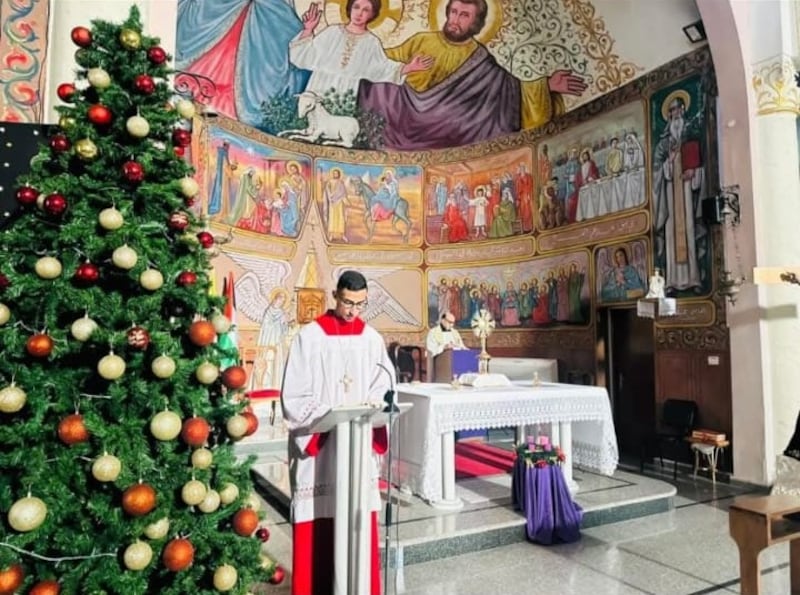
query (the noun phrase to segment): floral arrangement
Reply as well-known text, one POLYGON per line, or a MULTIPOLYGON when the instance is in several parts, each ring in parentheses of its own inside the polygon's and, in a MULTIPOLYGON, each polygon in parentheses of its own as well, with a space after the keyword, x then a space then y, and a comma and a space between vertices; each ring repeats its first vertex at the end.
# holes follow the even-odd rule
POLYGON ((515 448, 517 457, 525 461, 527 465, 532 465, 538 468, 543 468, 549 466, 562 464, 567 458, 559 446, 552 445, 546 437, 538 437, 535 441, 519 444, 515 448))

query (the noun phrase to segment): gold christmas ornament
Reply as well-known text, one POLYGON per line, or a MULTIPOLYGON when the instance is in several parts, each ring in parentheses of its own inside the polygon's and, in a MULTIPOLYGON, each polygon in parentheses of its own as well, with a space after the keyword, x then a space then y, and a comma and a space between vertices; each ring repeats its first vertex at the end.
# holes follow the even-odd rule
POLYGON ((141 273, 139 280, 140 284, 146 289, 153 292, 163 286, 164 280, 163 276, 160 271, 153 269, 147 269, 141 273))
POLYGON ((76 119, 71 116, 62 115, 59 119, 58 126, 63 130, 68 130, 72 128, 76 125, 76 119))
POLYGON ((151 370, 156 377, 162 379, 166 379, 170 377, 175 373, 176 367, 175 361, 168 356, 163 355, 154 359, 151 365, 151 370))
POLYGON ((62 266, 59 260, 53 257, 47 256, 38 259, 35 265, 35 270, 38 276, 44 279, 51 280, 60 276, 62 272, 62 266))
POLYGON ((121 460, 115 456, 105 453, 93 461, 91 472, 94 478, 101 482, 107 483, 115 481, 118 477, 121 471, 121 460))
POLYGON ((180 433, 182 425, 182 421, 179 415, 169 410, 158 412, 152 419, 150 425, 150 433, 157 439, 163 441, 167 441, 175 439, 180 433))
POLYGON ((213 461, 213 452, 206 448, 198 448, 192 453, 191 460, 192 466, 197 469, 206 469, 210 467, 213 461))
POLYGON ((121 30, 119 37, 122 46, 129 50, 135 50, 139 48, 141 44, 141 35, 137 31, 125 28, 121 30))
POLYGON ((0 302, 0 326, 4 325, 10 320, 11 312, 9 308, 4 304, 0 302))
POLYGON ((101 211, 98 216, 98 220, 101 227, 107 230, 112 231, 121 228, 124 223, 124 219, 122 213, 115 208, 109 207, 101 211))
POLYGON ((0 412, 7 413, 14 413, 22 409, 26 403, 27 397, 26 393, 12 382, 10 385, 0 390, 0 412))
POLYGON ((221 501, 219 493, 212 489, 208 489, 203 500, 198 504, 198 508, 205 513, 213 513, 219 508, 221 501))
POLYGON ((246 500, 246 506, 250 508, 255 511, 259 511, 261 508, 261 501, 255 493, 256 492, 251 492, 248 496, 246 500))
POLYGON ((87 71, 87 79, 90 85, 98 89, 104 89, 110 86, 111 82, 110 74, 102 68, 96 67, 97 68, 92 68, 87 71))
POLYGON ((217 334, 222 334, 227 333, 230 329, 231 325, 231 321, 223 313, 217 313, 211 317, 211 321, 217 334))
POLYGON ((196 379, 203 384, 209 385, 215 382, 219 376, 219 368, 215 365, 207 361, 199 365, 196 371, 196 379))
POLYGON ((153 556, 153 552, 151 546, 145 542, 138 540, 127 547, 123 555, 123 560, 126 567, 131 570, 137 571, 142 570, 148 566, 152 560, 153 556))
POLYGON ((98 372, 105 380, 115 380, 119 378, 124 374, 126 367, 125 361, 119 356, 115 355, 112 351, 98 362, 97 367, 98 372))
POLYGON ((112 262, 119 268, 126 270, 132 269, 136 264, 138 260, 138 254, 126 244, 119 247, 112 252, 112 262))
POLYGON ((190 506, 195 506, 201 503, 207 495, 207 488, 202 482, 193 479, 185 483, 182 488, 181 495, 183 501, 190 506))
POLYGON ((179 99, 176 104, 176 109, 178 113, 182 118, 189 119, 193 118, 196 112, 196 110, 193 102, 189 100, 185 99, 179 99))
POLYGON ((74 321, 70 328, 70 332, 75 339, 82 342, 88 341, 92 334, 98 327, 97 323, 86 314, 85 316, 74 321))
POLYGON ((194 178, 186 176, 180 180, 180 186, 182 194, 187 198, 191 198, 195 196, 199 191, 199 185, 194 178))
POLYGON ((238 498, 239 494, 239 489, 235 484, 231 483, 226 483, 224 487, 219 492, 221 502, 224 506, 232 503, 238 498))
POLYGON ((216 569, 213 576, 213 586, 219 591, 224 592, 232 590, 235 587, 238 580, 238 573, 235 567, 225 564, 216 569))
POLYGON ((16 501, 10 508, 7 516, 10 526, 15 530, 19 532, 29 532, 39 527, 45 520, 47 513, 47 507, 43 500, 29 495, 16 501))
POLYGON ((230 437, 236 440, 244 437, 248 427, 248 420, 243 416, 237 414, 228 419, 226 423, 226 429, 230 437))
POLYGON ((167 535, 170 526, 170 522, 168 518, 164 517, 144 528, 144 534, 150 539, 156 540, 161 539, 167 535))
POLYGON ((92 140, 86 138, 77 141, 74 146, 75 153, 84 161, 90 161, 95 159, 98 155, 98 149, 92 140))
POLYGON ((131 136, 138 138, 144 138, 149 134, 150 128, 148 121, 144 118, 140 116, 131 116, 126 122, 126 129, 131 136))

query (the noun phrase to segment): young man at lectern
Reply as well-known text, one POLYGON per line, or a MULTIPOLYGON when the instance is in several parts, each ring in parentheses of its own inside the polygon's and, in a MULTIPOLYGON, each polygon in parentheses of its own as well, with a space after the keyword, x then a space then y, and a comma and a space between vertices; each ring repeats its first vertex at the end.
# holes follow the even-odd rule
POLYGON ((428 356, 432 358, 440 354, 447 349, 466 349, 458 330, 454 328, 455 318, 452 313, 445 311, 440 318, 440 323, 436 326, 430 329, 427 336, 426 345, 428 356))
MULTIPOLYGON (((367 307, 367 282, 363 275, 355 271, 345 271, 339 278, 334 293, 335 307, 301 329, 291 345, 286 365, 282 389, 282 403, 285 421, 289 429, 289 461, 291 488, 291 510, 293 529, 293 595, 327 595, 333 591, 336 454, 336 433, 309 434, 308 430, 335 406, 383 403, 385 395, 394 387, 394 371, 384 341, 377 331, 362 321, 358 315, 367 307)), ((380 595, 381 586, 378 546, 377 512, 380 508, 377 457, 373 457, 370 476, 372 521, 371 538, 371 594, 380 595)), ((384 454, 389 446, 386 428, 373 429, 373 454, 384 454)))

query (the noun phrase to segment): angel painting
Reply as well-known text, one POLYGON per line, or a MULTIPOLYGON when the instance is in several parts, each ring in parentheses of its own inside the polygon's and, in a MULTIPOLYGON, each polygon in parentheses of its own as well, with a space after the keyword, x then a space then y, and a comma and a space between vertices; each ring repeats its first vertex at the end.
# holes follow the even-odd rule
POLYGON ((644 296, 646 289, 644 280, 646 271, 645 248, 643 242, 635 242, 628 246, 623 245, 605 248, 598 252, 598 282, 600 286, 600 300, 605 303, 633 300, 644 296), (629 255, 631 251, 635 254, 633 260, 629 255), (609 262, 609 254, 613 254, 613 260, 609 262))

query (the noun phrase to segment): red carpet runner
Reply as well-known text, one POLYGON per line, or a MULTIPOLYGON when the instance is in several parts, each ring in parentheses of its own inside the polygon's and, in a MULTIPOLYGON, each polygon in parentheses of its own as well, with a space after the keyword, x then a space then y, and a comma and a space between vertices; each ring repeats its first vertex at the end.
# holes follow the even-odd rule
POLYGON ((512 450, 476 441, 462 441, 456 443, 455 448, 456 479, 470 478, 508 473, 512 472, 515 454, 512 450))

